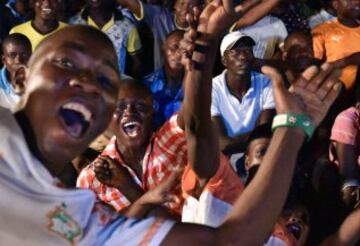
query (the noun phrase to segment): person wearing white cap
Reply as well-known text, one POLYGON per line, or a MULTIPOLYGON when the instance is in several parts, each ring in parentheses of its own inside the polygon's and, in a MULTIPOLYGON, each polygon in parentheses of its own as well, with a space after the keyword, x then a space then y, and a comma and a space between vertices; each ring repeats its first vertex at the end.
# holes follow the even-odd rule
POLYGON ((213 79, 212 98, 211 112, 214 123, 218 129, 220 134, 220 146, 223 152, 229 155, 236 153, 243 153, 249 134, 254 128, 258 124, 270 123, 274 114, 275 102, 274 102, 270 79, 264 75, 254 71, 252 71, 253 49, 255 42, 252 38, 238 31, 236 31, 226 35, 221 42, 220 51, 222 58, 222 63, 226 68, 223 73, 213 79))

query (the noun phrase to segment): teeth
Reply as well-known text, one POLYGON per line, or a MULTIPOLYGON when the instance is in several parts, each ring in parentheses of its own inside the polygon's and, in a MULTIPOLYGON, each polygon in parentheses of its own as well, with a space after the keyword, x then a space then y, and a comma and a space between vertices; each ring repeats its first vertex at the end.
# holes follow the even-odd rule
POLYGON ((52 9, 48 8, 42 8, 42 12, 43 11, 47 13, 51 13, 52 11, 52 9))
POLYGON ((65 109, 68 109, 81 113, 86 121, 89 122, 91 122, 90 121, 92 114, 90 110, 84 105, 76 102, 71 102, 61 106, 65 109))
POLYGON ((133 121, 131 121, 126 123, 125 122, 124 127, 125 127, 140 126, 139 122, 133 121))

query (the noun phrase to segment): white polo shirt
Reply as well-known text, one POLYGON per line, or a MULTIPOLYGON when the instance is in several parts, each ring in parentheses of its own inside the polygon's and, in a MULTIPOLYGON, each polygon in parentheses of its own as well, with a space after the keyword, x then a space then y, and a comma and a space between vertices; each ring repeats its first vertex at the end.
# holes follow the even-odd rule
POLYGON ((223 73, 213 79, 211 114, 213 116, 221 116, 226 127, 228 136, 232 137, 252 131, 261 112, 266 109, 275 109, 275 104, 271 84, 271 80, 263 74, 252 71, 251 74, 251 86, 244 96, 241 102, 233 95, 230 92, 227 86, 226 79, 226 69, 223 73))

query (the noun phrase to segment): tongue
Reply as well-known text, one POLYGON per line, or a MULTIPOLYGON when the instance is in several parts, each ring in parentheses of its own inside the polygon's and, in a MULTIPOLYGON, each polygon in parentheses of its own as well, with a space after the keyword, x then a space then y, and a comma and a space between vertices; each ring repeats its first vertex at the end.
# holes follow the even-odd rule
POLYGON ((124 129, 126 133, 128 136, 134 138, 132 137, 137 137, 139 135, 140 131, 139 127, 137 126, 128 126, 130 127, 125 127, 125 129, 124 129))
POLYGON ((60 115, 64 121, 67 132, 72 136, 77 138, 79 137, 85 132, 89 125, 89 123, 84 120, 83 115, 75 111, 68 109, 61 109, 60 111, 60 115))

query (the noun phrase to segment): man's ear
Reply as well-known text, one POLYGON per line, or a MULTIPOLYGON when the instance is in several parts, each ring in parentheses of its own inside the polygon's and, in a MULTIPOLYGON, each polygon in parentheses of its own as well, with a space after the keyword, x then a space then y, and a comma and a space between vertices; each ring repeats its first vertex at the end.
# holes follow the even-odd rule
POLYGON ((1 60, 3 65, 5 65, 5 56, 3 55, 1 55, 1 60))
POLYGON ((332 4, 332 6, 335 10, 337 13, 338 7, 338 2, 335 0, 333 0, 331 4, 332 4))
POLYGON ((221 61, 225 68, 226 66, 227 68, 227 62, 225 58, 225 54, 221 57, 221 61))
POLYGON ((288 52, 285 51, 281 52, 282 60, 282 61, 286 61, 287 60, 288 52))
POLYGON ((245 165, 245 169, 248 170, 249 170, 249 164, 250 166, 249 159, 248 155, 245 155, 244 163, 245 165))

